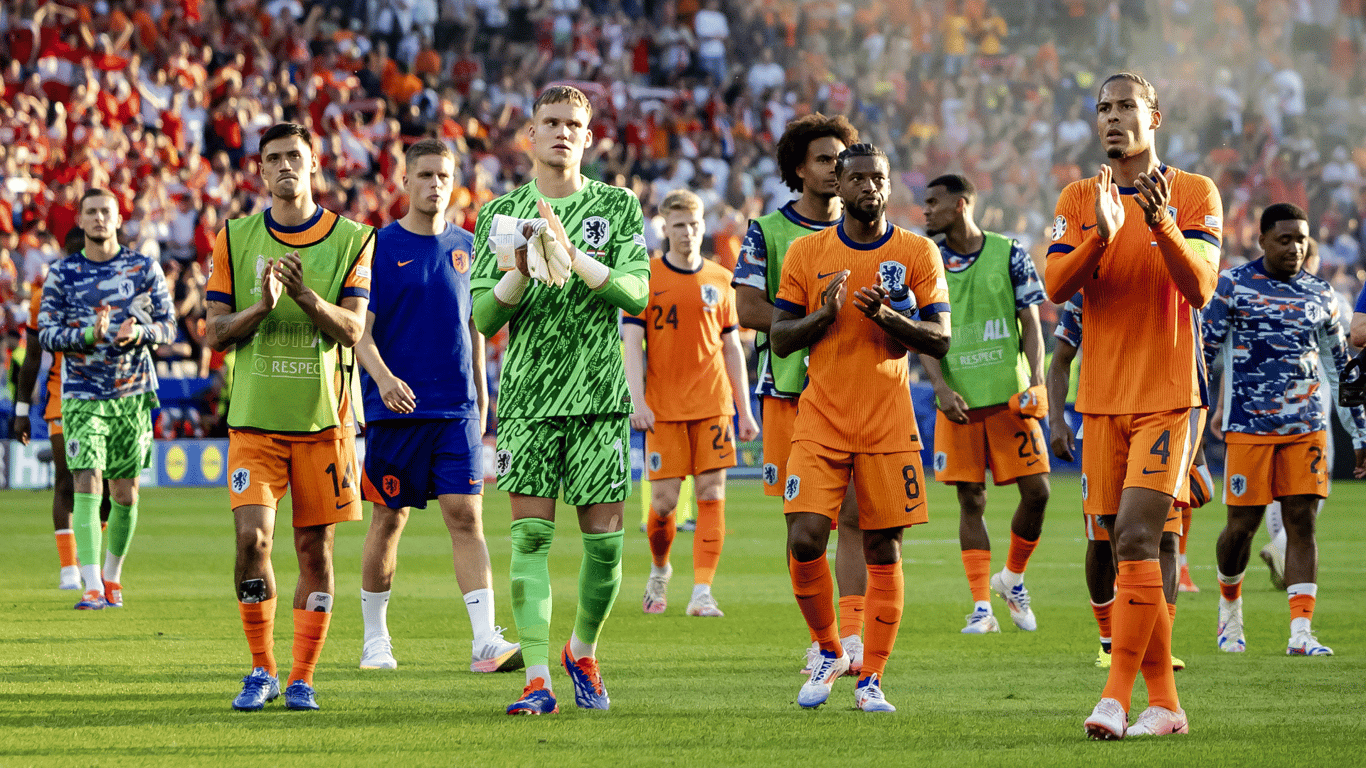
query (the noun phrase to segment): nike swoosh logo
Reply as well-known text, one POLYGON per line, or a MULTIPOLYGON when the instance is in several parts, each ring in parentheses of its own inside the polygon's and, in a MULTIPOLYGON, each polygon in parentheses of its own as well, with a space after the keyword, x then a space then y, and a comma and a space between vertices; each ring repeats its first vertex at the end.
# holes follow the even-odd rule
POLYGON ((1127 601, 1129 605, 1140 606, 1151 606, 1156 604, 1150 603, 1138 602, 1131 598, 1127 601))
POLYGON ((1167 471, 1166 469, 1160 470, 1154 470, 1150 471, 1145 468, 1142 470, 1142 474, 1147 475, 1152 474, 1163 473, 1167 471))
POLYGON ((879 616, 875 615, 874 620, 885 625, 892 626, 896 626, 897 622, 891 622, 884 620, 879 616))
POLYGON ((467 605, 472 605, 480 603, 480 599, 476 599, 467 601, 466 602, 467 605))
POLYGON ((905 513, 910 513, 914 511, 925 504, 923 501, 915 505, 907 506, 904 509, 905 513))
POLYGON ((1094 224, 1088 226, 1084 224, 1081 226, 1081 230, 1084 232, 1094 228, 1098 225, 1094 224))
POLYGON ((340 510, 344 509, 350 506, 350 502, 345 503, 339 503, 335 505, 335 509, 340 510))
POLYGON ((662 291, 657 291, 653 292, 653 295, 656 296, 663 295, 661 294, 667 293, 667 289, 662 291))
POLYGON ((468 481, 470 485, 478 485, 482 483, 484 481, 480 480, 474 480, 472 479, 468 481))
POLYGON ((827 273, 818 273, 817 278, 819 279, 823 279, 839 274, 839 270, 827 273))
POLYGON ((618 487, 622 484, 623 480, 619 480, 617 481, 612 483, 610 487, 610 488, 614 489, 618 487))
POLYGON ((407 261, 398 261, 396 266, 403 267, 409 264, 414 260, 411 259, 407 261))
POLYGON ((1033 466, 1033 465, 1038 463, 1039 459, 1036 458, 1031 460, 1027 462, 1026 466, 1033 466))
POLYGON ((731 455, 730 451, 726 453, 718 456, 717 458, 722 459, 727 458, 731 456, 731 455))

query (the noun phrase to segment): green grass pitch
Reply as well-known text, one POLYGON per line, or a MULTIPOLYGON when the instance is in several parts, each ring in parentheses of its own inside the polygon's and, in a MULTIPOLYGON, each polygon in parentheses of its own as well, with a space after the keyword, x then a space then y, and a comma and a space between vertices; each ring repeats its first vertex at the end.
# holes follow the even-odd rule
MULTIPOLYGON (((636 501, 629 506, 623 589, 601 644, 600 661, 613 704, 609 712, 578 711, 563 670, 552 669, 563 712, 546 718, 510 718, 502 710, 521 693, 522 674, 476 675, 468 672, 469 628, 451 569, 448 539, 434 508, 414 514, 402 542, 390 618, 399 670, 360 672, 359 561, 365 523, 338 526, 337 605, 316 680, 320 713, 287 712, 279 700, 260 713, 236 713, 228 706, 250 664, 232 591, 232 524, 224 490, 151 489, 142 496, 140 525, 125 570, 125 609, 90 613, 73 611, 77 593, 58 591, 47 492, 0 492, 4 535, 0 542, 0 765, 403 765, 532 766, 925 764, 930 765, 1360 765, 1365 742, 1366 604, 1362 599, 1366 484, 1338 483, 1320 525, 1320 589, 1315 629, 1335 658, 1287 658, 1288 610, 1284 593, 1273 592, 1255 555, 1244 587, 1249 652, 1237 656, 1218 653, 1214 640, 1217 593, 1212 551, 1224 510, 1218 503, 1196 513, 1189 556, 1200 594, 1181 596, 1173 649, 1190 665, 1177 680, 1192 725, 1190 736, 1112 743, 1088 743, 1080 726, 1101 692, 1105 673, 1092 666, 1098 642, 1083 583, 1078 481, 1061 475, 1054 480, 1054 502, 1027 576, 1041 628, 1035 634, 1016 631, 998 599, 1001 635, 965 636, 959 633, 971 604, 958 554, 956 505, 950 488, 931 486, 931 523, 908 531, 904 549, 907 610, 883 686, 898 713, 870 716, 852 709, 853 679, 840 680, 829 704, 814 712, 796 707, 801 652, 808 640, 786 574, 779 508, 753 481, 734 481, 729 489, 728 536, 715 591, 726 618, 700 620, 682 615, 690 586, 691 534, 680 533, 675 545, 675 576, 668 613, 646 617, 638 606, 648 568, 648 545, 636 526, 636 501)), ((551 565, 556 600, 551 652, 570 634, 580 549, 574 517, 563 507, 551 565)), ((491 489, 485 515, 501 624, 509 626, 507 498, 491 489)), ((990 489, 989 521, 998 569, 1003 563, 1015 491, 990 489)), ((277 534, 275 563, 282 592, 291 594, 296 574, 289 532, 277 534)), ((277 616, 276 651, 288 669, 292 629, 288 607, 277 616)), ((1146 701, 1140 682, 1134 705, 1146 701)))

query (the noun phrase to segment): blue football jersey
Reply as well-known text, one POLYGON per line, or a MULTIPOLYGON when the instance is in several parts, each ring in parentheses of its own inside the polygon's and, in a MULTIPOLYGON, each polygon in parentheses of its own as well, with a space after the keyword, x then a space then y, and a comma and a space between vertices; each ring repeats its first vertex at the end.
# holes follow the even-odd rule
MULTIPOLYGON (((1339 308, 1330 284, 1303 271, 1287 282, 1271 277, 1266 271, 1261 259, 1222 272, 1214 295, 1203 311, 1203 344, 1207 366, 1223 355, 1223 430, 1229 432, 1262 435, 1293 435, 1328 430, 1330 418, 1320 395, 1320 368, 1335 397, 1340 373, 1348 361, 1347 345, 1339 321, 1339 308)), ((1357 447, 1366 447, 1366 410, 1339 408, 1339 416, 1357 447)))
POLYGON ((362 371, 363 404, 367 421, 394 419, 478 418, 469 329, 471 306, 469 272, 472 266, 473 235, 449 223, 439 236, 416 235, 395 222, 377 231, 369 309, 374 315, 372 334, 381 357, 392 373, 410 386, 417 400, 413 414, 396 414, 383 404, 378 386, 368 372, 362 371))

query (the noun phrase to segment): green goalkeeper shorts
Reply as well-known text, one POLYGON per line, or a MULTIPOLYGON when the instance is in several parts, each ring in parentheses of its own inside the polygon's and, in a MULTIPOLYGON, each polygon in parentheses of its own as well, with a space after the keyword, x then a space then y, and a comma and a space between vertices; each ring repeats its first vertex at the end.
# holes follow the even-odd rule
POLYGON ((158 404, 154 392, 108 400, 62 399, 67 465, 73 473, 82 470, 98 470, 107 479, 136 479, 143 469, 151 466, 153 439, 151 411, 158 404))
POLYGON ((508 418, 499 421, 495 457, 495 472, 498 489, 508 492, 546 498, 557 498, 563 485, 565 502, 576 506, 624 501, 631 492, 630 469, 630 434, 629 416, 620 414, 601 414, 529 419, 508 418))

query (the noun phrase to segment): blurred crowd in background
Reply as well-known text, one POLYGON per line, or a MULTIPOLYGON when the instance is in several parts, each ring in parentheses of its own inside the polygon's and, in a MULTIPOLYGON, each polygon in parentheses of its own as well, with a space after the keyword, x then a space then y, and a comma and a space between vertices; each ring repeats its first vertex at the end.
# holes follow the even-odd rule
MULTIPOLYGON (((204 287, 214 236, 225 219, 253 213, 268 205, 258 173, 258 137, 274 122, 299 121, 315 132, 321 163, 314 185, 320 205, 379 227, 399 217, 407 206, 400 187, 404 148, 424 136, 448 141, 461 162, 449 220, 472 231, 481 205, 528 180, 525 127, 538 90, 552 82, 578 85, 596 106, 585 174, 636 190, 646 211, 648 245, 659 249, 662 227, 654 206, 672 189, 689 187, 705 201, 711 254, 733 268, 747 221, 792 199, 774 164, 774 147, 788 119, 813 111, 847 115, 863 136, 888 151, 894 175, 891 221, 918 230, 924 184, 941 173, 964 172, 979 188, 978 222, 1020 240, 1041 264, 1054 204, 1062 185, 1094 173, 1102 161, 1093 120, 1096 88, 1108 73, 1131 68, 1154 82, 1161 102, 1160 155, 1166 162, 1216 179, 1225 205, 1225 267, 1258 256, 1256 217, 1269 202, 1291 201, 1309 210, 1325 276, 1348 299, 1362 288, 1362 215, 1366 208, 1366 0, 694 0, 100 0, 69 5, 38 0, 0 0, 4 97, 0 101, 0 316, 10 397, 33 283, 62 252, 84 188, 109 188, 120 200, 127 246, 161 258, 174 289, 181 338, 158 351, 162 376, 213 380, 224 363, 203 344, 204 287)), ((215 405, 207 399, 197 420, 163 428, 163 437, 216 431, 215 405)))

